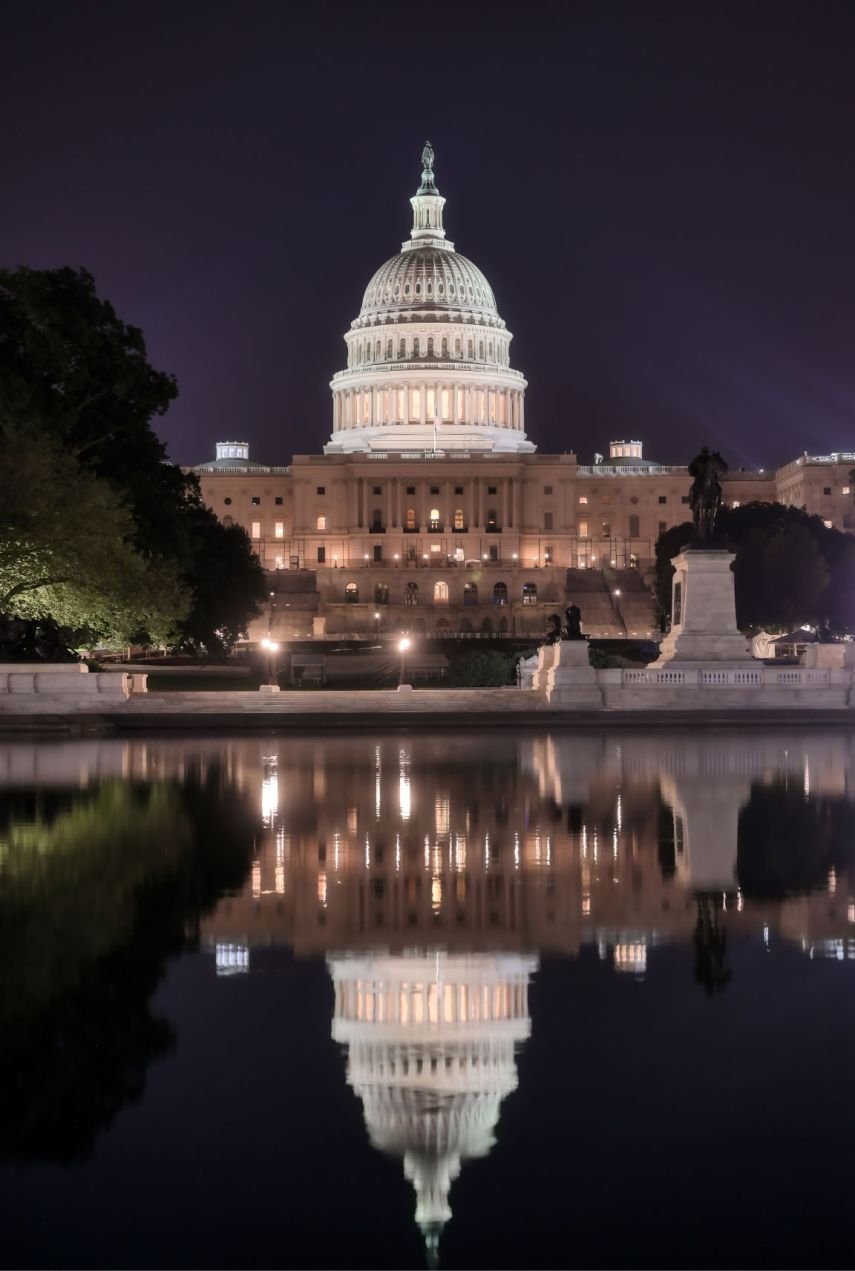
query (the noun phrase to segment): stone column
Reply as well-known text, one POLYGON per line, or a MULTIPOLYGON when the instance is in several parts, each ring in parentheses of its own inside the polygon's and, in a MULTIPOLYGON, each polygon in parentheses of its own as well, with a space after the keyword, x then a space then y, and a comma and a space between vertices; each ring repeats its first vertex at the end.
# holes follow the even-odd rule
POLYGON ((457 384, 454 384, 451 390, 453 395, 452 408, 452 420, 455 425, 459 423, 458 394, 458 388, 457 384))
POLYGON ((424 426, 426 422, 426 383, 423 381, 420 387, 420 421, 422 426, 424 426))

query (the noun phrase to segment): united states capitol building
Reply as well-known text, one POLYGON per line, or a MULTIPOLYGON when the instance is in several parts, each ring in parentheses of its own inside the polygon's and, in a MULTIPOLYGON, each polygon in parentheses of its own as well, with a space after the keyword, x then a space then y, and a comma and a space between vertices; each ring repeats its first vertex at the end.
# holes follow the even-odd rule
MULTIPOLYGON (((421 182, 413 198, 411 238, 373 274, 345 339, 348 364, 332 377, 333 431, 322 455, 295 455, 287 467, 254 462, 244 441, 217 442, 215 460, 195 466, 205 501, 224 522, 243 525, 270 577, 271 606, 259 623, 278 636, 365 634, 394 627, 427 634, 540 634, 547 614, 574 601, 580 606, 586 634, 615 637, 651 635, 657 625, 649 580, 658 535, 689 518, 687 469, 646 460, 641 440, 613 440, 593 464, 581 464, 571 446, 561 454, 540 454, 526 432, 524 374, 512 366, 511 337, 486 276, 445 237, 444 200, 436 185, 431 144, 423 150, 421 182)), ((731 506, 757 500, 802 506, 839 529, 855 529, 855 509, 848 485, 855 454, 805 455, 777 470, 730 471, 724 497, 731 506)), ((686 443, 690 450, 717 439, 699 437, 686 443)))

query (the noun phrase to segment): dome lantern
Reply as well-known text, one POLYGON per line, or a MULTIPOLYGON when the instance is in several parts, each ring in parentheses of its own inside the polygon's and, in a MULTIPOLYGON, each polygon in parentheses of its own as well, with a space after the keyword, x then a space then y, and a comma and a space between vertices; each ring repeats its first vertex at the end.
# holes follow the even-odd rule
POLYGON ((411 240, 402 244, 402 251, 412 250, 414 247, 428 245, 453 251, 453 244, 445 242, 445 230, 442 223, 442 214, 445 200, 436 188, 433 169, 434 153, 431 143, 427 141, 422 153, 422 161, 423 167, 420 188, 410 201, 413 211, 413 227, 411 231, 411 240))

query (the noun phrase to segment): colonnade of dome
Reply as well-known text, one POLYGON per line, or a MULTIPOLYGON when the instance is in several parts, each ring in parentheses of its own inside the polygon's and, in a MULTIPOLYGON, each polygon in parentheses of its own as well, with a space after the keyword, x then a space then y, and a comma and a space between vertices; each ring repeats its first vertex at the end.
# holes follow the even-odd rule
POLYGON ((374 274, 365 292, 360 313, 346 336, 348 366, 330 381, 333 395, 333 433, 326 452, 402 451, 471 449, 504 452, 534 451, 524 432, 524 377, 510 366, 510 333, 499 315, 491 287, 481 271, 447 240, 441 219, 445 201, 434 185, 433 153, 428 144, 424 150, 421 186, 411 201, 414 217, 410 240, 374 274))

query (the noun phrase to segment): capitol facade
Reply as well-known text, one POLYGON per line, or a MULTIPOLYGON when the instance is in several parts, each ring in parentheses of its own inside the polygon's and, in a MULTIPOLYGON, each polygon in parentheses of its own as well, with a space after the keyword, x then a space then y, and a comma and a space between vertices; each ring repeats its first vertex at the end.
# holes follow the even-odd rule
MULTIPOLYGON (((370 278, 358 315, 345 333, 346 366, 332 377, 332 433, 322 455, 295 455, 289 465, 272 466, 251 461, 247 442, 217 442, 216 459, 196 466, 204 500, 225 523, 244 526, 270 578, 271 604, 249 635, 367 634, 401 627, 423 634, 538 635, 549 612, 578 603, 587 635, 644 638, 657 630, 650 572, 659 534, 689 518, 687 468, 648 461, 639 440, 614 440, 589 464, 580 464, 571 445, 562 454, 540 454, 525 432, 525 377, 512 366, 512 339, 487 278, 445 235, 444 200, 436 184, 431 143, 423 149, 421 181, 410 202, 414 219, 409 239, 370 278)), ((724 484, 725 502, 774 501, 804 507, 838 529, 855 529, 849 478, 855 454, 805 455, 777 470, 731 471, 724 484)))

